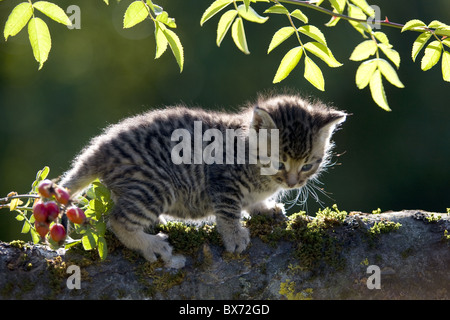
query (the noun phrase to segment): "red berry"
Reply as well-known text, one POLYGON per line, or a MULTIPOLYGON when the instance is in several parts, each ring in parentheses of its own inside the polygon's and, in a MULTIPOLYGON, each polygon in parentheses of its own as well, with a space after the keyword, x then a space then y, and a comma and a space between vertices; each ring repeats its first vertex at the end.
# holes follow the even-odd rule
POLYGON ((46 179, 42 181, 41 181, 38 186, 38 191, 41 196, 45 198, 51 198, 53 194, 53 182, 50 180, 46 179))
POLYGON ((65 189, 57 187, 55 190, 56 194, 55 195, 56 199, 59 203, 63 205, 67 205, 69 201, 70 197, 70 196, 69 192, 65 189))
POLYGON ((86 217, 83 210, 75 206, 72 206, 67 209, 66 214, 69 220, 74 223, 78 224, 82 224, 85 222, 86 218, 86 217))
POLYGON ((56 202, 52 201, 50 201, 45 203, 46 211, 47 209, 48 218, 47 218, 49 222, 56 220, 56 219, 58 216, 60 211, 59 207, 56 202))
POLYGON ((35 228, 37 232, 41 237, 41 238, 45 238, 45 237, 49 231, 49 225, 47 223, 43 222, 35 222, 35 228))
POLYGON ((50 229, 50 235, 53 241, 59 243, 65 240, 66 234, 66 232, 64 226, 60 224, 56 223, 55 225, 54 223, 50 229))
POLYGON ((33 209, 33 215, 35 219, 35 221, 40 222, 46 222, 48 218, 48 212, 47 207, 45 203, 39 200, 34 206, 33 209))

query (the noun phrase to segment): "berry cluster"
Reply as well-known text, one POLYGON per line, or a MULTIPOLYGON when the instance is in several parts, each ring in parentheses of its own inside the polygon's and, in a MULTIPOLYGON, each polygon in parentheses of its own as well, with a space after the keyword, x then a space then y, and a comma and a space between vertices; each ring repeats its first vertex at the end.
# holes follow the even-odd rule
POLYGON ((35 228, 38 234, 44 239, 49 232, 52 240, 61 245, 64 241, 66 237, 66 231, 63 225, 59 223, 60 217, 65 214, 70 221, 77 224, 84 224, 86 221, 86 217, 83 210, 71 204, 70 194, 67 190, 58 186, 50 180, 47 179, 40 182, 38 186, 38 191, 41 197, 33 206, 33 214, 35 221, 35 228))

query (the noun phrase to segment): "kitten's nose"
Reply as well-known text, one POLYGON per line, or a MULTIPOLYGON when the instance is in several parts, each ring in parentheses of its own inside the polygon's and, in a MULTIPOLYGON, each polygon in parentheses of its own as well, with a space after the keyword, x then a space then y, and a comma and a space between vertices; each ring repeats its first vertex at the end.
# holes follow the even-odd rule
POLYGON ((288 174, 286 180, 286 182, 289 188, 291 188, 295 186, 298 182, 298 178, 297 174, 289 173, 288 174))

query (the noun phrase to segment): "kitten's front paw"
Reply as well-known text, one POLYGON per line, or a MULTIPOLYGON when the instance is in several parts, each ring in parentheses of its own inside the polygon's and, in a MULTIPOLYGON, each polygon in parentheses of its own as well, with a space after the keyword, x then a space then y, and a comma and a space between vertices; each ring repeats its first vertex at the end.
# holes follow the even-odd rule
POLYGON ((246 248, 250 242, 250 238, 248 229, 239 226, 234 228, 228 232, 223 232, 222 237, 224 244, 225 248, 228 252, 235 253, 242 253, 246 248))
POLYGON ((159 233, 155 235, 146 235, 148 239, 146 246, 142 251, 144 258, 149 261, 152 262, 158 261, 157 260, 158 255, 164 261, 167 267, 174 268, 180 268, 184 267, 185 259, 183 256, 172 255, 172 248, 168 241, 168 235, 161 233, 159 233))

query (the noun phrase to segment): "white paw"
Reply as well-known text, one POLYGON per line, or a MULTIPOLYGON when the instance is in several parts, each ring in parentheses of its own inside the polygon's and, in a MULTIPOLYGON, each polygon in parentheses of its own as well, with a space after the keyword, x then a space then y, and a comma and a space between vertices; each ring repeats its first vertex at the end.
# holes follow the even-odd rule
POLYGON ((240 253, 244 251, 248 245, 250 241, 249 231, 241 226, 237 226, 231 230, 226 230, 229 232, 223 232, 222 237, 224 244, 225 248, 228 252, 235 253, 240 253))
POLYGON ((167 240, 168 236, 162 233, 155 235, 148 235, 148 242, 146 243, 146 247, 143 251, 143 255, 145 259, 151 262, 157 261, 157 257, 160 256, 162 260, 166 262, 166 263, 170 261, 172 257, 172 248, 167 240))
POLYGON ((170 260, 165 262, 165 266, 168 268, 180 269, 184 267, 185 266, 186 258, 182 255, 173 255, 170 260))

